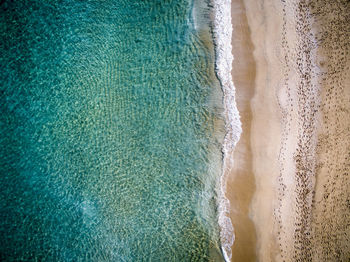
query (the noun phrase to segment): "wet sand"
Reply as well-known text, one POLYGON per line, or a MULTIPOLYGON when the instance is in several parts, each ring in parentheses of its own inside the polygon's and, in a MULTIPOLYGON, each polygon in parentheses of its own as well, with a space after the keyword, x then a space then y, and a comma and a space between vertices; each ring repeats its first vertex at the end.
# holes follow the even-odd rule
POLYGON ((233 52, 234 57, 232 74, 236 92, 237 105, 241 118, 243 133, 232 155, 233 163, 226 171, 229 175, 226 195, 231 203, 230 215, 235 231, 235 241, 232 247, 232 261, 349 261, 350 255, 350 212, 348 204, 350 200, 350 182, 348 177, 350 166, 349 156, 350 148, 350 25, 350 5, 348 1, 276 1, 232 0, 233 52))
POLYGON ((232 69, 232 75, 236 91, 236 97, 237 107, 240 113, 243 131, 232 155, 234 162, 230 167, 227 184, 227 191, 226 195, 231 203, 230 217, 235 231, 235 241, 232 247, 233 261, 254 261, 256 257, 253 251, 256 244, 255 229, 252 221, 249 217, 249 208, 255 189, 255 180, 252 168, 252 152, 250 140, 251 134, 251 126, 252 114, 250 106, 250 101, 254 95, 255 68, 255 62, 252 52, 254 48, 251 39, 251 33, 249 29, 245 12, 245 8, 242 0, 232 0, 232 7, 231 11, 233 28, 232 46, 234 59, 232 69))

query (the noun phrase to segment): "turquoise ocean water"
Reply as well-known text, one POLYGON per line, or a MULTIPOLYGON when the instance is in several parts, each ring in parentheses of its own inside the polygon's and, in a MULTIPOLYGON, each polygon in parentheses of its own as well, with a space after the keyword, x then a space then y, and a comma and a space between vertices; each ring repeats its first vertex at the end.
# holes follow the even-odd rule
POLYGON ((221 173, 221 144, 223 129, 221 91, 214 70, 214 52, 209 23, 209 10, 204 1, 182 0, 144 0, 86 1, 71 0, 67 1, 1 1, 0 30, 1 37, 0 152, 0 257, 1 261, 222 261, 217 220, 217 182, 221 173))

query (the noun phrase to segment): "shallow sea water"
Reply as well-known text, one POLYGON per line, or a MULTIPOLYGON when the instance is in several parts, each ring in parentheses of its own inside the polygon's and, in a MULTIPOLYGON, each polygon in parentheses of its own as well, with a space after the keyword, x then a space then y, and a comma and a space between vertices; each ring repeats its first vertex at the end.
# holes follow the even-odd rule
POLYGON ((120 0, 116 1, 28 1, 4 1, 1 5, 0 28, 1 39, 0 148, 0 239, 1 261, 222 261, 217 216, 217 182, 221 173, 221 144, 223 129, 221 91, 214 72, 214 52, 209 26, 209 10, 202 1, 193 2, 189 0, 167 1, 120 0))

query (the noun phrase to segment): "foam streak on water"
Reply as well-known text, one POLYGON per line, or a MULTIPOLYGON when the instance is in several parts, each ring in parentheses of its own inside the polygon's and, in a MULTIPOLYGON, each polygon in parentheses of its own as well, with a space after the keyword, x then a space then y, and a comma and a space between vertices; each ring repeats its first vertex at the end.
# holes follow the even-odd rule
POLYGON ((229 201, 225 196, 227 179, 225 175, 226 168, 231 164, 232 159, 230 157, 233 150, 240 137, 242 131, 239 117, 239 113, 236 106, 235 97, 235 88, 233 82, 231 73, 233 60, 231 40, 232 36, 231 11, 231 0, 214 0, 214 39, 216 47, 216 69, 218 77, 221 83, 224 95, 224 102, 226 122, 226 134, 223 145, 223 152, 224 156, 223 165, 223 169, 220 186, 219 199, 219 214, 220 236, 223 253, 226 261, 230 261, 231 257, 231 247, 234 241, 234 230, 230 219, 228 216, 230 205, 229 201))

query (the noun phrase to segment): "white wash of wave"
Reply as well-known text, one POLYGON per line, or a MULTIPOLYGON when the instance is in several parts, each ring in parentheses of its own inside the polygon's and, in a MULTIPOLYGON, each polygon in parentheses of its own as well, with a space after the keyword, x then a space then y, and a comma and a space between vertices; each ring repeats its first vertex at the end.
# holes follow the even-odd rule
POLYGON ((236 145, 240 137, 242 131, 240 119, 235 100, 235 89, 231 75, 233 58, 231 41, 232 37, 231 8, 231 0, 213 0, 214 12, 214 36, 216 59, 216 72, 221 84, 224 96, 225 122, 226 133, 223 144, 223 168, 220 183, 220 189, 218 193, 219 201, 219 216, 218 221, 220 228, 220 234, 221 246, 224 257, 227 262, 231 260, 232 254, 231 247, 235 239, 232 223, 229 217, 230 205, 229 200, 225 197, 227 177, 227 167, 231 165, 232 160, 230 156, 236 145))

